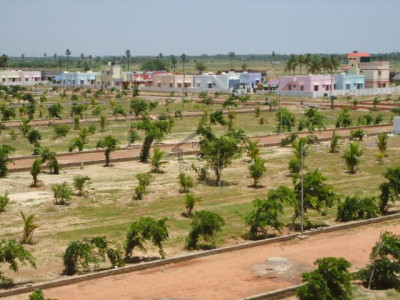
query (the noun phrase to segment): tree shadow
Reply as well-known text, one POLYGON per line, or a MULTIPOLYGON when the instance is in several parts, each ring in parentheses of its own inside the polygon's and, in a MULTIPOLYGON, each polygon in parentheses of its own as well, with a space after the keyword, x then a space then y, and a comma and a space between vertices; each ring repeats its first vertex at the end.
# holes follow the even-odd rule
POLYGON ((158 256, 147 257, 139 256, 135 256, 131 257, 125 257, 124 260, 126 263, 133 264, 148 262, 159 260, 163 259, 162 258, 158 256))
POLYGON ((253 236, 249 233, 244 233, 246 234, 242 234, 241 237, 246 240, 253 241, 263 240, 278 237, 279 235, 280 234, 272 233, 268 233, 263 235, 253 236))
POLYGON ((256 185, 253 184, 251 185, 246 186, 249 188, 260 189, 267 187, 263 185, 258 185, 260 184, 256 185))

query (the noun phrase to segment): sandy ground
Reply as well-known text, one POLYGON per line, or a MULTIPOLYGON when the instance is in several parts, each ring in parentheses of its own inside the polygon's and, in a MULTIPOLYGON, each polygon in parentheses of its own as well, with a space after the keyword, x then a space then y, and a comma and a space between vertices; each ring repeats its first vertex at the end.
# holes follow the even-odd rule
MULTIPOLYGON (((75 152, 73 153, 59 156, 59 164, 64 165, 70 163, 86 163, 92 161, 104 160, 104 156, 103 152, 75 152)), ((173 153, 193 151, 197 151, 199 146, 197 142, 193 142, 184 141, 180 144, 162 144, 157 146, 168 153, 173 153)), ((115 151, 111 153, 111 159, 122 158, 129 158, 138 157, 140 153, 140 146, 133 149, 127 149, 115 151)), ((330 129, 313 133, 320 139, 327 139, 331 137, 333 131, 342 136, 349 136, 351 129, 341 128, 336 129, 330 129)), ((9 164, 10 172, 19 170, 25 170, 31 166, 33 162, 33 158, 17 159, 13 164, 9 164)), ((282 140, 282 135, 267 135, 265 136, 253 137, 254 140, 259 139, 261 145, 266 146, 278 143, 282 140)), ((371 126, 363 128, 367 134, 383 132, 388 132, 393 130, 393 125, 371 126)), ((298 134, 300 136, 308 136, 307 132, 298 134)))
MULTIPOLYGON (((235 299, 297 284, 301 282, 301 272, 313 270, 313 263, 317 258, 333 256, 338 257, 344 257, 352 263, 352 269, 358 269, 368 263, 371 248, 379 238, 380 232, 391 231, 400 235, 400 222, 396 220, 382 224, 366 226, 346 231, 334 232, 310 237, 302 241, 298 240, 256 247, 197 259, 141 271, 98 279, 45 290, 46 297, 65 299, 157 299, 165 298, 184 299, 235 299), (289 260, 289 264, 284 268, 269 265, 266 271, 266 260, 272 257, 283 257, 289 260)), ((7 299, 28 299, 28 294, 4 298, 7 299)))

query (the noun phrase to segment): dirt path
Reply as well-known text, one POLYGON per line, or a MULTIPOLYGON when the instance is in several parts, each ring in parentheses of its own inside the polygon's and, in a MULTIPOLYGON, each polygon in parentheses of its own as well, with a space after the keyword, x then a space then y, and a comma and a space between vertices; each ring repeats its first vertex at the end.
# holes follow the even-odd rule
MULTIPOLYGON (((301 283, 301 272, 313 270, 313 262, 318 258, 331 256, 338 257, 344 257, 352 263, 352 270, 365 266, 368 262, 371 248, 379 238, 380 233, 384 231, 391 231, 400 235, 400 222, 397 220, 377 225, 370 225, 344 231, 334 232, 313 236, 303 241, 297 240, 261 246, 195 259, 188 261, 125 274, 112 276, 45 290, 46 297, 62 299, 105 299, 159 299, 163 298, 186 299, 235 299, 281 288, 301 283), (266 265, 266 260, 272 257, 282 257, 288 259, 289 263, 283 269, 276 265, 266 265)), ((27 295, 12 296, 4 299, 28 299, 27 295)))
MULTIPOLYGON (((104 158, 103 151, 94 152, 93 150, 89 152, 79 152, 59 154, 59 163, 63 166, 67 166, 92 163, 101 163, 104 158)), ((198 150, 199 144, 194 141, 187 141, 180 144, 162 144, 157 146, 168 153, 176 154, 181 153, 192 153, 198 150)), ((112 152, 111 159, 124 160, 132 160, 137 159, 140 153, 140 147, 138 146, 132 149, 125 149, 112 152)), ((34 158, 30 157, 28 158, 16 159, 14 164, 9 164, 9 168, 10 172, 28 171, 33 162, 34 158)), ((348 137, 352 129, 344 128, 338 129, 330 129, 313 133, 320 139, 329 139, 334 131, 343 137, 348 137)), ((266 147, 279 144, 283 136, 281 135, 266 135, 264 136, 253 137, 252 139, 259 139, 261 147, 266 147)), ((380 125, 378 126, 369 126, 363 127, 367 134, 376 134, 382 132, 391 132, 393 129, 393 125, 380 125)), ((306 132, 298 134, 300 136, 307 136, 306 132)))

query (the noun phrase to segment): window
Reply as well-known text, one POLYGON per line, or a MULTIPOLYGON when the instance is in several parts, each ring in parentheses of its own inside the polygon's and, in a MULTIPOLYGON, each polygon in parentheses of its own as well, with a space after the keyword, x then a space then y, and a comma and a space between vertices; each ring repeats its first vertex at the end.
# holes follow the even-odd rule
POLYGON ((83 85, 84 85, 84 80, 80 80, 80 84, 83 85))
POLYGON ((381 71, 379 69, 378 73, 379 77, 381 75, 381 71))
POLYGON ((158 83, 157 86, 160 87, 161 87, 161 83, 158 83))
POLYGON ((314 91, 318 91, 319 87, 318 85, 314 85, 314 91))
POLYGON ((178 83, 177 86, 179 88, 183 87, 182 86, 182 83, 178 83))
POLYGON ((208 86, 208 88, 212 88, 212 83, 209 83, 208 86))
POLYGON ((27 83, 29 79, 27 78, 25 78, 25 80, 27 83))
POLYGON ((300 85, 300 90, 303 91, 304 91, 304 85, 300 85))
POLYGON ((170 85, 171 89, 173 86, 173 84, 171 82, 170 85))
POLYGON ((6 79, 4 78, 3 77, 2 82, 6 82, 6 79))
POLYGON ((351 88, 351 84, 346 84, 346 89, 350 89, 351 88))
POLYGON ((337 85, 335 83, 334 85, 334 89, 337 89, 337 85))

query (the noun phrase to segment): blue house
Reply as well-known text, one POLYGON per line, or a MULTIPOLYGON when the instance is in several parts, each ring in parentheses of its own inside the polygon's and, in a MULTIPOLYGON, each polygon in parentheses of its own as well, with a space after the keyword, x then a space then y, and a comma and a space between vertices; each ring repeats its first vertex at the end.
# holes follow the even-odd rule
POLYGON ((364 89, 365 87, 365 76, 363 75, 340 73, 342 74, 334 75, 335 88, 334 86, 334 88, 338 90, 353 90, 364 89))
POLYGON ((56 81, 58 81, 62 86, 69 87, 77 87, 90 86, 95 85, 96 81, 96 76, 99 76, 100 73, 96 72, 89 72, 91 71, 83 73, 77 72, 63 72, 60 76, 56 76, 56 81))

